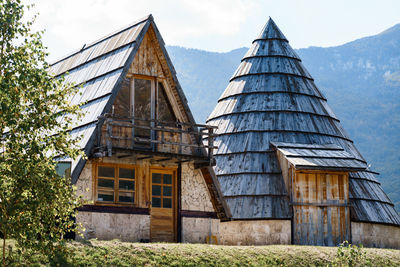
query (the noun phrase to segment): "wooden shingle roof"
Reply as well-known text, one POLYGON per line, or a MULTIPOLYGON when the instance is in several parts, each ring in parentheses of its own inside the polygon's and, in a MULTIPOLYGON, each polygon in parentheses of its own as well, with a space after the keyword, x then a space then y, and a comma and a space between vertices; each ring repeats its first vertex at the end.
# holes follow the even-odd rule
POLYGON ((271 145, 276 149, 283 154, 287 161, 288 161, 298 170, 321 170, 344 171, 363 171, 367 169, 366 163, 357 159, 338 145, 332 144, 300 144, 277 142, 271 142, 271 145))
MULTIPOLYGON (((303 65, 300 58, 290 46, 288 41, 271 18, 245 55, 207 121, 209 125, 218 126, 216 142, 217 147, 215 171, 220 182, 222 191, 231 210, 233 219, 280 219, 291 218, 291 213, 288 195, 285 188, 279 163, 270 142, 280 142, 296 144, 309 144, 316 145, 333 144, 341 148, 352 163, 365 167, 367 163, 342 126, 339 120, 328 105, 325 97, 316 86, 312 77, 303 65)), ((383 191, 373 172, 367 170, 350 173, 350 199, 352 220, 400 225, 400 218, 394 208, 393 204, 383 191)), ((335 164, 326 162, 321 164, 335 164)))

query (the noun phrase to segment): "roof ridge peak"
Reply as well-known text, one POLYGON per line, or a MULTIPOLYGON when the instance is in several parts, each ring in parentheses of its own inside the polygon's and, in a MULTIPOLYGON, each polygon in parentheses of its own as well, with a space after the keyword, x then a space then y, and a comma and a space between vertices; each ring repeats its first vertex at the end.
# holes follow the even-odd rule
POLYGON ((94 41, 88 44, 83 44, 83 46, 79 49, 74 50, 71 52, 57 59, 50 63, 48 64, 51 66, 56 64, 66 59, 67 58, 72 56, 80 52, 109 38, 120 33, 140 24, 148 20, 150 21, 154 21, 152 14, 150 14, 146 16, 129 24, 102 37, 101 37, 94 41))
POLYGON ((270 16, 267 22, 263 28, 261 32, 253 42, 258 39, 278 39, 285 40, 288 42, 287 38, 284 35, 271 17, 270 16))

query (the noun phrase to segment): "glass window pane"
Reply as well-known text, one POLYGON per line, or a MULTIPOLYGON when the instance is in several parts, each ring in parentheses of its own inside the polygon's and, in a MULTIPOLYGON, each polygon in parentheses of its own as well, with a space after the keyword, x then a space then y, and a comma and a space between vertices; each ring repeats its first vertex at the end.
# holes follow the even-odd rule
POLYGON ((69 178, 71 177, 71 163, 69 162, 58 162, 56 166, 56 171, 59 176, 61 176, 69 178))
POLYGON ((172 187, 168 186, 164 186, 163 189, 163 196, 172 196, 172 187))
POLYGON ((165 174, 164 177, 163 183, 166 184, 172 184, 172 176, 168 174, 165 174))
POLYGON ((157 119, 161 121, 171 122, 176 121, 176 120, 172 107, 169 102, 164 88, 162 84, 163 83, 158 83, 158 87, 157 108, 157 119))
POLYGON ((152 183, 157 183, 161 184, 161 174, 157 173, 153 173, 152 176, 152 183))
MULTIPOLYGON (((134 116, 141 119, 147 119, 147 120, 151 119, 151 80, 138 79, 134 79, 134 87, 135 91, 134 96, 134 116)), ((135 128, 135 135, 146 137, 150 137, 150 130, 144 129, 135 128)), ((149 122, 141 121, 138 120, 137 122, 135 121, 136 124, 149 127, 150 126, 149 122)))
POLYGON ((132 203, 134 202, 134 193, 132 192, 119 192, 119 202, 132 203))
POLYGON ((153 197, 152 200, 152 207, 161 207, 161 198, 159 198, 153 197))
POLYGON ((100 187, 114 189, 114 180, 107 179, 103 179, 99 178, 98 181, 98 187, 100 187))
POLYGON ((99 166, 98 169, 98 176, 101 177, 115 177, 115 169, 116 168, 112 167, 99 166))
POLYGON ((130 79, 125 78, 122 83, 121 89, 120 89, 114 102, 114 113, 117 117, 126 118, 131 116, 130 111, 131 113, 131 96, 130 83, 130 79))
POLYGON ((152 195, 161 196, 161 186, 157 185, 152 185, 152 195))
POLYGON ((112 192, 101 191, 97 193, 99 194, 98 195, 97 199, 98 201, 102 201, 113 202, 114 200, 114 192, 112 192))
POLYGON ((134 179, 135 177, 135 171, 136 170, 132 169, 119 168, 119 177, 122 178, 129 178, 134 179))
POLYGON ((126 180, 119 180, 119 189, 128 190, 135 190, 135 183, 133 179, 132 181, 126 180))
POLYGON ((172 199, 168 198, 163 198, 163 208, 172 208, 172 199))

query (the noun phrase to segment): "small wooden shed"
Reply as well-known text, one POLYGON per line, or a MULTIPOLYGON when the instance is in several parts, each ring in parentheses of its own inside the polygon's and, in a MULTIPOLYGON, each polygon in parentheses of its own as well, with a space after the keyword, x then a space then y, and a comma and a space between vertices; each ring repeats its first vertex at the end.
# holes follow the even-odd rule
POLYGON ((400 247, 400 218, 391 201, 382 189, 375 173, 368 168, 366 161, 356 147, 329 106, 325 97, 317 87, 312 77, 273 20, 269 20, 259 35, 254 41, 238 67, 207 121, 208 125, 218 127, 216 141, 218 148, 214 156, 216 160, 215 170, 225 199, 232 213, 232 222, 221 223, 221 229, 227 232, 236 225, 246 225, 240 240, 231 238, 231 243, 278 243, 286 243, 316 245, 336 245, 345 240, 370 246, 387 247, 400 247), (286 237, 285 232, 290 232, 290 238, 286 237))
POLYGON ((289 194, 289 199, 293 209, 293 220, 292 224, 293 238, 293 243, 298 244, 305 244, 334 245, 350 239, 350 237, 349 172, 364 171, 367 167, 365 163, 359 161, 349 153, 337 145, 333 144, 317 145, 319 144, 299 144, 293 143, 271 142, 272 147, 276 150, 276 155, 280 164, 284 181, 289 194))

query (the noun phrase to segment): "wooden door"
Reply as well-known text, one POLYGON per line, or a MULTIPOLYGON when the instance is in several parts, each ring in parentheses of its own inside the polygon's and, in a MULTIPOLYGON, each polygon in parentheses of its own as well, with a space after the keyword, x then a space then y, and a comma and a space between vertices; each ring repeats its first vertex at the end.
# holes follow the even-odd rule
POLYGON ((176 242, 176 186, 175 172, 171 170, 152 169, 151 174, 151 212, 150 233, 152 242, 176 242))
POLYGON ((301 172, 297 172, 294 176, 292 189, 293 209, 293 243, 301 245, 312 245, 335 246, 350 238, 350 221, 348 181, 348 173, 301 172))

